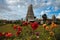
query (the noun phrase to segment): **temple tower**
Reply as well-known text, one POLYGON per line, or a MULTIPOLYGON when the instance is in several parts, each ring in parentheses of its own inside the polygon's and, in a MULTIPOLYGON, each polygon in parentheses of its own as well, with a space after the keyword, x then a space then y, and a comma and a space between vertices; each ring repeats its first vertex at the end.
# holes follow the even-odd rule
POLYGON ((33 4, 29 5, 26 17, 26 21, 34 21, 34 14, 32 5, 33 4))

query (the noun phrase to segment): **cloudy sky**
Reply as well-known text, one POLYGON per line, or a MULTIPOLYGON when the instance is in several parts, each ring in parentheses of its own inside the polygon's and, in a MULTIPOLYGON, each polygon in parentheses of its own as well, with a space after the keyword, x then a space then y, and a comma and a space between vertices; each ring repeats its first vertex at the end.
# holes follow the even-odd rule
POLYGON ((22 18, 26 18, 25 17, 27 13, 28 7, 31 3, 33 6, 34 14, 37 18, 41 18, 41 14, 42 16, 45 12, 47 14, 48 18, 51 18, 53 14, 54 15, 58 18, 60 18, 60 0, 0 0, 0 19, 5 19, 10 20, 14 19, 12 20, 17 20, 22 18))

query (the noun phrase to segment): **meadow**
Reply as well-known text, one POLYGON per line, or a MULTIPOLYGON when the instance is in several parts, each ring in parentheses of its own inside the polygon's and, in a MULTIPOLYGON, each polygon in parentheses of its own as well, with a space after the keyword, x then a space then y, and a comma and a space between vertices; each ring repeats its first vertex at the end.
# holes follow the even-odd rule
MULTIPOLYGON (((8 39, 4 38, 6 39, 0 39, 1 40, 60 40, 60 25, 56 25, 58 26, 52 30, 54 33, 55 34, 51 33, 52 35, 49 34, 50 31, 46 31, 49 29, 45 30, 46 29, 42 26, 44 25, 39 25, 37 29, 36 30, 32 30, 32 27, 29 25, 31 24, 29 24, 25 26, 20 26, 22 27, 22 31, 19 35, 21 36, 16 36, 17 29, 16 31, 13 27, 14 24, 7 24, 0 26, 0 32, 4 33, 7 32, 11 32, 14 36, 11 38, 6 38, 8 39)), ((48 25, 49 28, 51 25, 48 25)), ((15 25, 17 25, 16 23, 15 25)))

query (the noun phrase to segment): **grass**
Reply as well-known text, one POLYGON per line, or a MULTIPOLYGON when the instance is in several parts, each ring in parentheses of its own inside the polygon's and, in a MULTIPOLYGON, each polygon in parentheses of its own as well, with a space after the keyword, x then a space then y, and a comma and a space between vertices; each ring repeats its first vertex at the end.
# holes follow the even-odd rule
POLYGON ((7 25, 0 26, 0 32, 10 32, 15 33, 15 31, 12 26, 12 24, 5 24, 7 25))
MULTIPOLYGON (((31 35, 30 33, 32 30, 33 29, 29 26, 31 25, 27 26, 22 26, 23 30, 21 36, 23 36, 19 39, 15 38, 15 40, 25 40, 23 39, 28 40, 30 40, 31 37, 34 38, 33 40, 35 40, 35 38, 33 37, 37 37, 35 35, 31 35)), ((40 35, 39 40, 52 40, 49 34, 48 35, 48 31, 46 34, 46 32, 42 26, 41 24, 34 32, 39 32, 40 35)), ((0 26, 0 32, 10 32, 14 34, 17 32, 13 29, 13 28, 12 24, 5 24, 7 25, 0 26)), ((60 26, 59 28, 60 24, 57 29, 56 27, 55 29, 54 29, 56 34, 59 34, 60 33, 59 29, 60 31, 60 26)), ((54 39, 53 38, 53 40, 54 40, 54 39)))

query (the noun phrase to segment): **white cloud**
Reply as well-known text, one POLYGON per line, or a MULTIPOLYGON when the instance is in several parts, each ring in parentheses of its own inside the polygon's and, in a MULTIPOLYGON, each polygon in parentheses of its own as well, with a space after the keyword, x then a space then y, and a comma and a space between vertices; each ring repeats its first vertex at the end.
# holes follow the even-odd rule
POLYGON ((20 0, 6 0, 7 4, 11 4, 10 5, 18 3, 20 0))
MULTIPOLYGON (((11 9, 12 11, 9 12, 9 15, 7 14, 9 16, 5 17, 4 16, 2 18, 9 19, 9 18, 6 18, 10 16, 11 16, 10 19, 16 19, 16 18, 20 19, 20 18, 22 18, 26 16, 26 12, 27 12, 28 5, 33 4, 33 8, 36 8, 37 9, 37 8, 41 8, 43 10, 41 11, 40 15, 47 14, 48 12, 51 12, 51 10, 49 10, 51 8, 46 6, 51 6, 51 5, 55 7, 55 10, 58 10, 60 8, 60 0, 58 1, 56 0, 57 1, 47 0, 47 1, 46 0, 6 0, 5 2, 6 2, 7 6, 6 8, 5 5, 4 6, 0 6, 0 10, 3 12, 3 10, 8 10, 11 9), (46 10, 44 11, 44 9, 47 7, 48 10, 46 10), (16 17, 14 17, 15 15, 16 17), (1 8, 3 8, 1 9, 1 8), (2 9, 4 9, 2 10, 2 9)), ((8 13, 8 11, 6 13, 8 13)), ((59 17, 58 15, 57 17, 59 17)), ((1 15, 3 15, 1 14, 1 15)), ((0 12, 1 13, 1 12, 0 12)))
POLYGON ((45 10, 46 13, 51 12, 51 10, 45 10))
POLYGON ((58 8, 59 10, 60 8, 60 0, 57 0, 52 3, 53 5, 54 6, 58 8))
POLYGON ((50 5, 52 4, 52 2, 48 2, 45 4, 50 5))
POLYGON ((55 11, 59 10, 58 9, 58 7, 55 7, 55 11))
POLYGON ((56 18, 59 18, 60 20, 60 13, 59 13, 56 18))
POLYGON ((41 15, 46 14, 45 11, 43 11, 39 14, 41 15))
POLYGON ((21 8, 21 6, 19 5, 16 6, 19 8, 21 8))
POLYGON ((0 5, 0 12, 4 11, 2 12, 6 11, 10 11, 12 10, 8 8, 7 5, 1 4, 0 5))
POLYGON ((40 15, 47 14, 52 11, 50 10, 44 10, 46 11, 41 11, 40 15))

